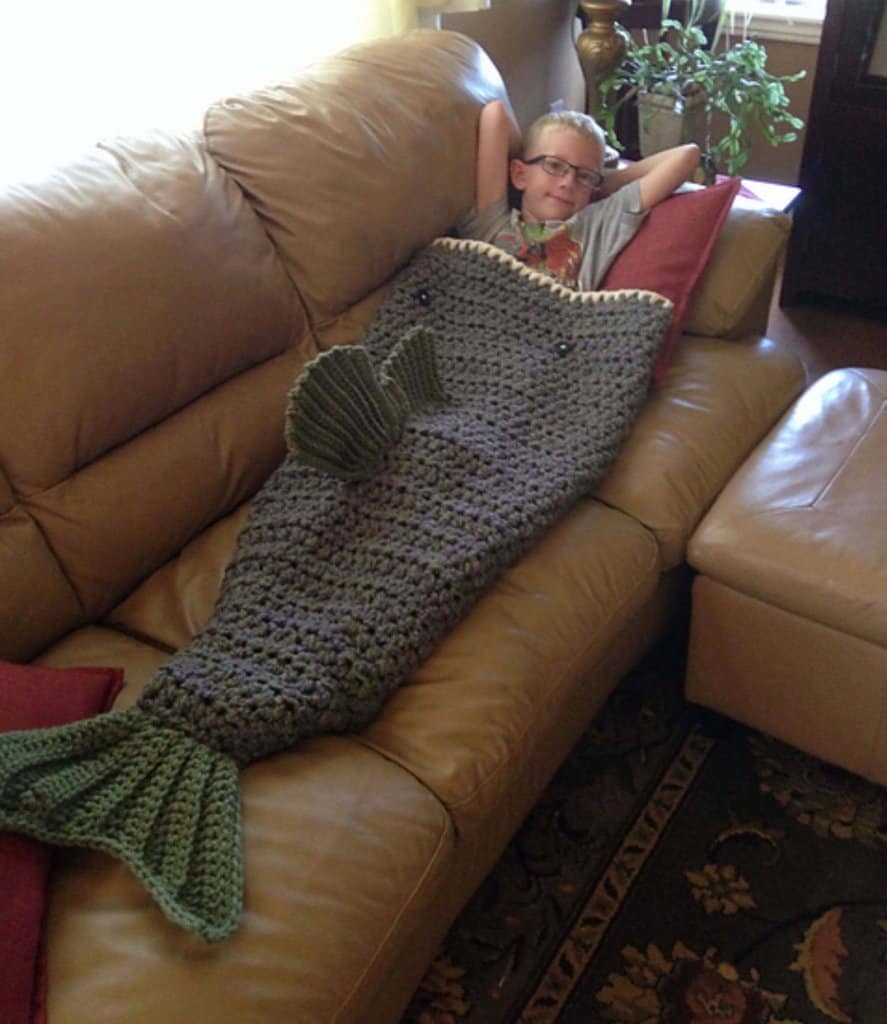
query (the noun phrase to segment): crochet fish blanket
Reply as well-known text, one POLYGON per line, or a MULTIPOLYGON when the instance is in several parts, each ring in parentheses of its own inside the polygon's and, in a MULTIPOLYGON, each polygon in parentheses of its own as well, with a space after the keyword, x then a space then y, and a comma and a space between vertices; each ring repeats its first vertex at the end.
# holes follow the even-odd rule
POLYGON ((417 254, 400 275, 358 345, 333 348, 307 365, 290 394, 285 425, 290 453, 258 494, 225 575, 215 614, 192 642, 155 673, 136 706, 61 727, 0 735, 0 826, 58 844, 97 847, 123 859, 171 920, 209 940, 223 939, 237 927, 243 905, 239 781, 241 767, 319 733, 359 730, 378 714, 388 694, 403 684, 480 595, 577 501, 597 486, 647 396, 651 367, 670 320, 671 304, 653 292, 572 292, 485 243, 440 238, 417 254))

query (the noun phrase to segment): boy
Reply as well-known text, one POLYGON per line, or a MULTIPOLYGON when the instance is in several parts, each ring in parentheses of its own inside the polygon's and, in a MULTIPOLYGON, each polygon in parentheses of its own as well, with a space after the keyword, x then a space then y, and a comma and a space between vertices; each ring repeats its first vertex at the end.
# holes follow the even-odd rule
POLYGON ((617 170, 604 171, 605 136, 599 125, 589 116, 573 110, 544 115, 532 124, 524 137, 521 157, 508 159, 522 145, 515 117, 508 106, 499 100, 487 104, 481 112, 478 134, 475 209, 458 227, 459 235, 492 243, 529 265, 550 275, 571 288, 596 289, 614 259, 636 232, 646 212, 691 176, 699 161, 699 148, 691 143, 664 151, 617 170), (520 211, 508 209, 508 180, 521 194, 520 211))

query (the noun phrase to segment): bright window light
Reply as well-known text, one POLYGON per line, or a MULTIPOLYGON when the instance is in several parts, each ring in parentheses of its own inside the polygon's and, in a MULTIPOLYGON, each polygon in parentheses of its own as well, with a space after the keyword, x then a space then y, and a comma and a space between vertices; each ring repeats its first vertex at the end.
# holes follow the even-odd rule
POLYGON ((780 17, 820 21, 824 18, 827 0, 728 0, 728 8, 734 13, 740 15, 780 17))
POLYGON ((115 0, 33 0, 5 5, 0 40, 0 84, 3 102, 0 184, 32 178, 92 147, 97 141, 120 135, 137 135, 156 129, 178 132, 200 127, 204 110, 215 100, 292 76, 302 67, 368 35, 366 0, 340 0, 324 7, 297 0, 254 0, 248 5, 224 0, 154 0, 150 3, 115 0))
POLYGON ((825 14, 826 0, 727 0, 727 7, 731 15, 727 22, 728 29, 731 34, 743 37, 747 35, 764 42, 771 40, 812 45, 819 45, 822 24, 825 14))

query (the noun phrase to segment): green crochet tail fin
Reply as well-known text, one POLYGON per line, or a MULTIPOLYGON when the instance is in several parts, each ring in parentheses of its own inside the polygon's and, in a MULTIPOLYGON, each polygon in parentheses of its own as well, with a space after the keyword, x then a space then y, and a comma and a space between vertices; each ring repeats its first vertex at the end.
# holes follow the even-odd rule
POLYGON ((243 881, 238 768, 234 761, 136 707, 59 727, 0 735, 0 826, 55 844, 92 847, 109 852, 124 861, 147 888, 171 921, 212 941, 224 938, 237 928, 242 906, 243 881))

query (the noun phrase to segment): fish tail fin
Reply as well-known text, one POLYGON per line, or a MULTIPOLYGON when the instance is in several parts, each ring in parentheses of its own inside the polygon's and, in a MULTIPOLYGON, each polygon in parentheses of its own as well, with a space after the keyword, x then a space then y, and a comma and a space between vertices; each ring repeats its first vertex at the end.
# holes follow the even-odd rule
POLYGON ((213 942, 224 938, 236 929, 241 914, 243 885, 238 766, 232 759, 136 707, 61 726, 0 735, 0 826, 52 844, 89 847, 106 851, 125 862, 173 922, 213 942))

